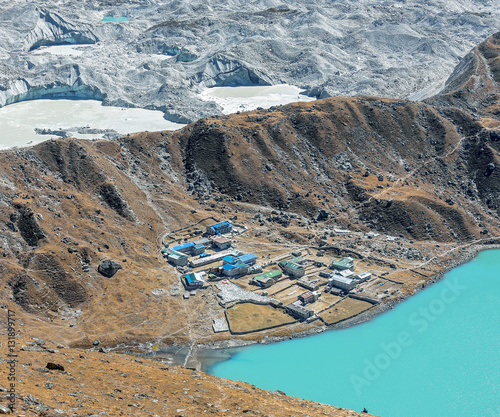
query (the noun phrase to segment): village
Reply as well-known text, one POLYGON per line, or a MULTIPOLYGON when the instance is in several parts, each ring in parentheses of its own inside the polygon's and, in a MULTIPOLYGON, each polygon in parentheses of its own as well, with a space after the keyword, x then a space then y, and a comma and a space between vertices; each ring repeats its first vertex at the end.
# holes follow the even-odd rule
POLYGON ((223 318, 214 318, 212 328, 215 333, 228 331, 234 334, 246 334, 288 325, 299 322, 311 323, 317 321, 331 325, 347 320, 375 307, 383 300, 401 289, 404 283, 392 280, 386 277, 390 266, 381 266, 364 259, 358 259, 354 256, 331 257, 325 250, 306 248, 302 250, 284 250, 274 257, 269 254, 256 254, 239 249, 247 230, 246 225, 234 224, 228 220, 220 222, 212 218, 204 227, 199 224, 188 227, 177 233, 171 233, 163 242, 162 256, 176 271, 184 289, 183 298, 188 300, 206 291, 213 291, 224 314, 223 318))

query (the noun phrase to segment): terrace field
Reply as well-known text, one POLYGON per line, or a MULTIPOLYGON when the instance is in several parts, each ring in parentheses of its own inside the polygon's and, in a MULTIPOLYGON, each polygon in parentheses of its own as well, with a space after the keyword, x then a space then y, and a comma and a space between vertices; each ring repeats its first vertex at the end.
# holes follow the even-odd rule
POLYGON ((237 304, 227 310, 227 316, 232 333, 243 333, 257 331, 268 328, 292 323, 296 322, 293 318, 282 310, 274 308, 268 305, 258 305, 250 303, 240 303, 242 304, 237 304))
POLYGON ((326 324, 330 325, 336 323, 360 313, 369 309, 374 306, 370 303, 349 297, 348 297, 336 304, 332 307, 319 315, 324 320, 326 324))

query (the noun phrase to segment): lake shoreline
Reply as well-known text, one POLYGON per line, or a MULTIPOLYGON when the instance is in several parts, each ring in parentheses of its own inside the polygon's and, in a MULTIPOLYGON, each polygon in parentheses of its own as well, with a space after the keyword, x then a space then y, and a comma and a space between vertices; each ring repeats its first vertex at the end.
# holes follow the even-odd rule
MULTIPOLYGON (((324 326, 295 333, 289 336, 264 336, 262 339, 249 341, 238 339, 231 339, 218 342, 211 342, 195 345, 192 349, 190 345, 176 346, 179 351, 181 348, 190 349, 189 358, 184 360, 185 366, 205 372, 210 373, 210 369, 216 364, 229 359, 234 354, 240 350, 249 346, 259 344, 269 344, 316 335, 328 331, 346 329, 369 321, 379 316, 427 288, 440 281, 447 273, 456 268, 471 261, 481 252, 489 250, 500 249, 500 243, 496 243, 487 245, 475 244, 463 249, 463 253, 458 257, 450 261, 445 270, 432 276, 423 287, 416 288, 413 294, 404 298, 379 305, 372 309, 359 315, 330 326, 324 326), (220 360, 216 359, 220 356, 220 360)), ((500 237, 492 237, 491 240, 498 240, 500 237)))
MULTIPOLYGON (((287 336, 264 336, 258 340, 244 340, 235 338, 214 342, 182 344, 176 344, 170 345, 160 351, 155 352, 147 351, 139 345, 115 348, 110 350, 122 353, 153 358, 171 364, 209 373, 211 368, 217 364, 230 359, 233 355, 250 346, 260 344, 267 345, 289 340, 298 339, 320 334, 329 331, 347 329, 368 322, 392 309, 401 303, 408 300, 422 291, 441 281, 444 276, 452 270, 471 261, 481 252, 489 250, 500 249, 500 242, 498 243, 482 244, 476 243, 461 249, 462 253, 457 257, 449 261, 445 269, 441 272, 430 277, 423 287, 416 287, 413 294, 400 299, 377 305, 373 308, 356 316, 330 326, 324 325, 294 333, 287 336)), ((498 241, 500 237, 493 237, 483 240, 498 241)))
POLYGON ((498 313, 500 298, 500 282, 498 272, 500 265, 500 247, 496 244, 454 249, 462 249, 455 260, 451 256, 453 252, 446 253, 440 268, 457 266, 450 271, 433 277, 445 276, 414 297, 410 297, 391 311, 362 326, 354 326, 339 332, 326 332, 315 337, 287 341, 283 343, 249 347, 232 354, 229 360, 218 363, 208 369, 210 374, 223 378, 250 383, 261 388, 285 391, 288 395, 357 410, 365 406, 374 414, 395 417, 408 417, 452 415, 463 417, 471 415, 486 415, 493 410, 498 398, 495 387, 500 383, 499 363, 496 346, 500 343, 498 313))

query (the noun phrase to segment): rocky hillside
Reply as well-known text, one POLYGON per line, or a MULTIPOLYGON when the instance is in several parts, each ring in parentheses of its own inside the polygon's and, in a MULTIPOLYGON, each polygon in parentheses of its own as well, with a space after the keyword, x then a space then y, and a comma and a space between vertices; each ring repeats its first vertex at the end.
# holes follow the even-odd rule
POLYGON ((236 215, 269 228, 276 228, 287 238, 307 244, 308 229, 334 225, 357 231, 373 231, 399 236, 409 241, 466 242, 499 235, 500 196, 498 131, 487 128, 469 114, 455 108, 436 108, 422 103, 371 98, 330 98, 311 103, 292 104, 275 109, 202 120, 177 132, 143 133, 128 136, 114 142, 65 139, 48 141, 34 147, 1 152, 1 261, 4 301, 13 300, 22 310, 30 326, 60 332, 65 342, 89 346, 94 338, 103 337, 111 344, 156 338, 167 341, 190 341, 193 332, 201 332, 203 341, 214 340, 204 306, 197 304, 194 312, 178 299, 151 295, 156 288, 169 288, 178 278, 158 255, 164 233, 211 215, 220 218, 236 215), (96 269, 103 260, 115 260, 123 269, 110 279, 102 276, 96 269), (287 232, 290 222, 304 229, 304 236, 287 232), (275 215, 260 221, 258 211, 275 215))
MULTIPOLYGON (((498 113, 479 87, 477 115, 469 112, 475 99, 472 81, 482 80, 490 95, 498 97, 498 81, 495 74, 498 53, 497 34, 479 47, 456 71, 445 91, 430 103, 368 97, 332 98, 228 116, 205 118, 177 132, 137 133, 115 141, 51 140, 30 148, 0 151, 0 306, 15 310, 19 332, 24 337, 37 336, 75 347, 110 346, 157 342, 165 345, 214 342, 233 337, 227 333, 213 334, 211 321, 221 310, 214 311, 215 294, 184 300, 180 296, 178 275, 159 255, 162 239, 167 232, 208 217, 237 219, 252 226, 256 243, 303 244, 314 248, 327 228, 347 228, 355 232, 372 231, 400 237, 392 253, 393 258, 419 247, 433 248, 434 254, 454 257, 454 250, 476 243, 494 243, 500 235, 500 150, 498 113)), ((288 398, 280 393, 265 393, 247 385, 217 380, 205 375, 146 361, 138 363, 128 357, 63 349, 59 353, 36 340, 20 352, 29 353, 30 361, 20 365, 22 408, 47 413, 78 408, 115 411, 126 406, 161 414, 165 409, 185 416, 215 408, 225 415, 289 413, 347 415, 355 413, 288 398), (65 372, 45 370, 45 361, 64 361, 65 372), (71 396, 64 404, 51 394, 52 387, 71 396), (149 382, 143 381, 141 372, 149 373, 149 382), (116 371, 119 379, 108 379, 116 371)), ((409 295, 433 278, 421 274, 404 295, 409 295)), ((357 250, 370 250, 371 241, 357 241, 357 250)))
POLYGON ((495 2, 434 0, 423 2, 415 0, 378 2, 373 0, 333 2, 325 0, 280 2, 276 0, 245 2, 240 0, 195 2, 161 1, 91 1, 73 2, 62 0, 50 2, 16 0, 0 4, 0 33, 3 41, 0 47, 0 105, 28 99, 62 97, 96 98, 107 104, 161 109, 173 121, 193 121, 203 116, 221 114, 215 103, 202 102, 197 95, 205 87, 232 85, 262 85, 288 83, 306 89, 308 95, 320 98, 336 95, 368 94, 389 97, 422 99, 436 93, 459 60, 477 44, 500 28, 499 10, 495 2), (45 47, 77 45, 72 51, 50 50, 45 47), (115 22, 101 21, 104 17, 129 19, 115 22))
POLYGON ((468 240, 484 232, 483 212, 494 222, 500 210, 498 171, 499 155, 498 131, 485 128, 468 113, 452 108, 434 108, 421 103, 370 98, 338 98, 297 105, 284 106, 269 112, 261 111, 220 118, 204 119, 173 135, 173 145, 167 145, 173 159, 187 174, 188 189, 199 198, 218 196, 221 201, 233 200, 269 206, 282 210, 295 212, 315 218, 321 210, 327 211, 336 221, 361 230, 372 229, 421 240, 430 239, 439 241, 468 240), (419 221, 423 217, 429 220, 425 225, 419 221))
MULTIPOLYGON (((459 107, 473 113, 481 115, 484 119, 494 115, 497 119, 500 113, 499 102, 500 68, 500 60, 499 56, 500 44, 500 33, 497 33, 472 50, 461 62, 456 68, 446 83, 445 88, 438 95, 425 101, 431 104, 443 106, 452 106, 459 107)), ((493 125, 498 126, 498 124, 493 123, 493 125)))

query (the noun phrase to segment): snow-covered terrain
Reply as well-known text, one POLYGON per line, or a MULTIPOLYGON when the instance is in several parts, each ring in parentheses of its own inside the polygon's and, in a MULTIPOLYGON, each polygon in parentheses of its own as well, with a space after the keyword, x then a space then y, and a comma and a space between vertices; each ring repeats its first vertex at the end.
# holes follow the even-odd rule
POLYGON ((198 95, 210 87, 288 84, 306 90, 311 97, 364 94, 421 99, 438 91, 461 57, 482 40, 500 29, 500 9, 498 0, 340 0, 291 0, 286 3, 277 0, 227 1, 136 0, 115 2, 100 0, 43 2, 39 1, 16 0, 0 3, 0 106, 27 99, 62 97, 99 99, 108 105, 161 109, 169 120, 183 122, 191 121, 203 116, 222 113, 221 106, 212 101, 205 101, 198 95), (104 17, 129 18, 125 21, 102 21, 104 17), (81 49, 78 45, 91 45, 81 49))

